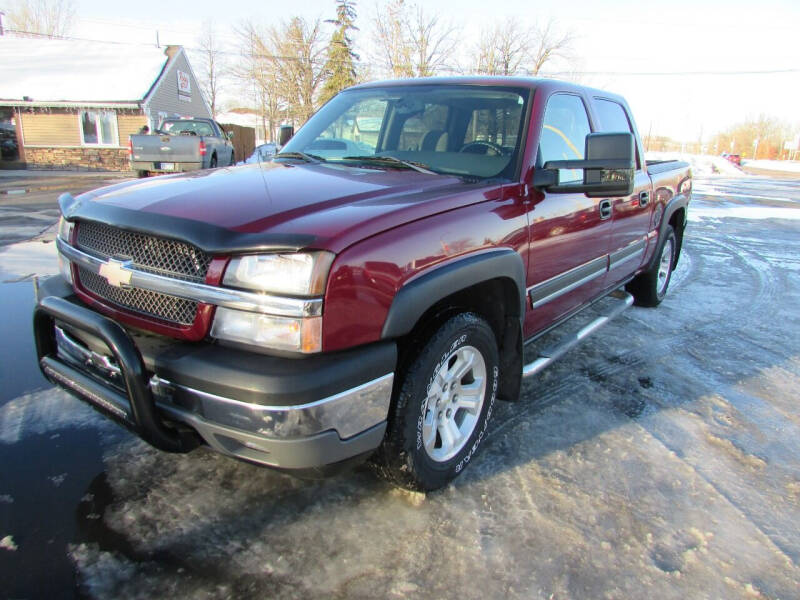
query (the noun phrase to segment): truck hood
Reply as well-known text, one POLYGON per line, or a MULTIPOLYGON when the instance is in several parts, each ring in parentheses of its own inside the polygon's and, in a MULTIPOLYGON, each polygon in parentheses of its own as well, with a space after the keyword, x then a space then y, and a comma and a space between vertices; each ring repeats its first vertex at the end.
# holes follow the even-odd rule
POLYGON ((186 240, 211 253, 232 253, 257 250, 295 251, 306 247, 338 252, 355 242, 400 224, 498 196, 499 184, 467 183, 456 177, 420 173, 415 171, 356 168, 324 163, 316 164, 264 163, 121 183, 89 192, 74 198, 66 193, 60 199, 62 212, 70 220, 85 219, 134 230, 186 240))

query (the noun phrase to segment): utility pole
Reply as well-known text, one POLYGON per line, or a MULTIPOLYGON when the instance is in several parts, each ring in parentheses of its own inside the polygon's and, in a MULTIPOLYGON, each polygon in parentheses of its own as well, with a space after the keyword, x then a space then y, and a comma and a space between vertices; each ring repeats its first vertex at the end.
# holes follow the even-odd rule
POLYGON ((5 14, 1 9, 0 12, 0 36, 4 35, 3 19, 5 15, 5 14))

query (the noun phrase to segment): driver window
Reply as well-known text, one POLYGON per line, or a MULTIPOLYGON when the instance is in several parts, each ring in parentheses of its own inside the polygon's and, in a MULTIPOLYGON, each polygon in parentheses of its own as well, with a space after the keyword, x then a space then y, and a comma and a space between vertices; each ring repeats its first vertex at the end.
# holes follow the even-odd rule
MULTIPOLYGON (((591 130, 585 107, 580 97, 568 94, 556 94, 549 99, 545 112, 539 147, 539 160, 542 165, 549 161, 564 160, 580 160, 584 159, 585 139, 591 130)), ((559 183, 571 183, 583 181, 583 171, 579 169, 566 170, 562 168, 559 172, 559 183)))

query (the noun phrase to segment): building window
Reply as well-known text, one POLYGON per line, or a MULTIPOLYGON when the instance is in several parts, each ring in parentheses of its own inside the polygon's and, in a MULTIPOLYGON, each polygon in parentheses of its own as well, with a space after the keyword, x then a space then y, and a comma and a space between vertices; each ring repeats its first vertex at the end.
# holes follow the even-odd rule
POLYGON ((118 144, 117 124, 116 113, 113 111, 81 111, 79 114, 82 143, 84 145, 117 146, 118 144))

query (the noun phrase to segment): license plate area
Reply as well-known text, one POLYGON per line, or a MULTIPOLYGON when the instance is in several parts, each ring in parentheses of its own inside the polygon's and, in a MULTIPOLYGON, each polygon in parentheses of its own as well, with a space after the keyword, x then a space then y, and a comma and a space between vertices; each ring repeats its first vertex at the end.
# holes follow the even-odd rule
POLYGON ((160 165, 161 170, 171 171, 175 170, 175 163, 171 162, 161 162, 160 165))

